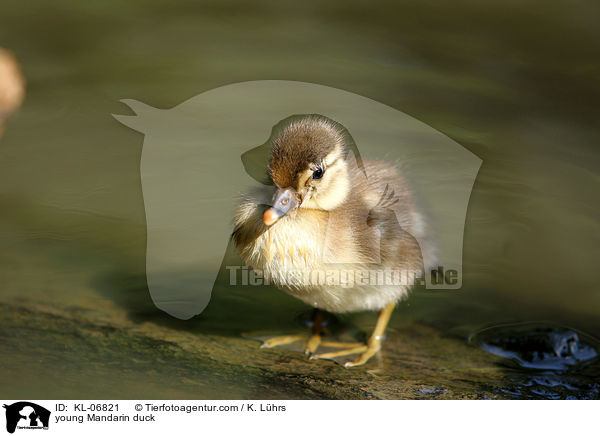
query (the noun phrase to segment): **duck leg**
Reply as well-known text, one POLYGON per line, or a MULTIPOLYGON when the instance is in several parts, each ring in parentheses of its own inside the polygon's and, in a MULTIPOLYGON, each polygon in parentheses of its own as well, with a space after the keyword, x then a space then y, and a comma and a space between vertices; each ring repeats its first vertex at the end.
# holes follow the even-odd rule
POLYGON ((304 339, 306 335, 298 334, 299 335, 294 335, 278 336, 270 338, 266 340, 261 344, 259 348, 271 348, 296 342, 304 339))
POLYGON ((366 344, 346 348, 337 352, 325 353, 311 356, 311 359, 327 359, 361 353, 360 355, 356 360, 346 363, 344 367, 351 367, 365 364, 367 361, 381 349, 381 342, 383 338, 385 330, 395 306, 395 303, 390 303, 380 312, 374 331, 366 344))
POLYGON ((318 308, 314 308, 311 319, 312 323, 312 333, 306 344, 304 352, 308 355, 313 354, 317 349, 321 343, 322 339, 322 335, 324 331, 323 320, 323 313, 318 308))
POLYGON ((313 355, 321 345, 330 348, 354 348, 365 344, 360 342, 348 343, 344 342, 326 341, 322 338, 326 333, 326 329, 324 321, 323 312, 315 307, 311 315, 311 332, 310 336, 303 334, 280 336, 273 337, 266 340, 261 344, 260 348, 273 348, 278 346, 285 345, 300 341, 305 341, 305 346, 304 351, 306 355, 313 355))
POLYGON ((323 312, 318 309, 314 309, 311 320, 312 322, 312 334, 306 343, 305 354, 312 355, 321 345, 326 347, 335 348, 354 348, 363 344, 359 342, 350 343, 346 342, 328 341, 322 339, 325 334, 327 333, 324 322, 323 312))
POLYGON ((259 348, 271 348, 282 345, 285 345, 306 339, 305 354, 311 354, 315 352, 321 343, 321 338, 325 330, 323 323, 323 313, 318 309, 314 309, 311 318, 311 329, 312 331, 310 336, 307 340, 305 334, 290 335, 284 336, 277 336, 266 340, 259 348))

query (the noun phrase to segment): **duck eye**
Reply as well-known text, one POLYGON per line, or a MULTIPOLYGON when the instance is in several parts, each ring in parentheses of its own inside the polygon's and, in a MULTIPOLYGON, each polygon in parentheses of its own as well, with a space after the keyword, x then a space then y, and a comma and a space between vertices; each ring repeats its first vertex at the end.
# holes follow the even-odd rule
POLYGON ((314 170, 312 175, 312 179, 315 180, 321 179, 323 177, 324 171, 322 168, 318 168, 314 170))

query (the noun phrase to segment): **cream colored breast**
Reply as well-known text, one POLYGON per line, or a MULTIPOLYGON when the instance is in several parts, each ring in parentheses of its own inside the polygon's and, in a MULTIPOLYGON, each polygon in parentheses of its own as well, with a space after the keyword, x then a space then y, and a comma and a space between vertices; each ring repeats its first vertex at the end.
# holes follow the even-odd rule
POLYGON ((252 267, 274 276, 291 271, 301 271, 307 269, 321 269, 323 262, 323 247, 326 227, 322 218, 318 212, 308 211, 301 211, 296 216, 283 218, 248 245, 242 253, 243 260, 252 267))

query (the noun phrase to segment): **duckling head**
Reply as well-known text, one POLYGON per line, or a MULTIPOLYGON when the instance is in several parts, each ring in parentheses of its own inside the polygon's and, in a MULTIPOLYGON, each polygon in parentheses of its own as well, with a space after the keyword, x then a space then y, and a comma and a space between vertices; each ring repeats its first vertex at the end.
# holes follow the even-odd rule
POLYGON ((273 206, 264 212, 263 221, 268 227, 284 216, 294 215, 299 208, 313 209, 325 211, 333 210, 341 205, 349 195, 351 186, 346 158, 350 148, 354 149, 354 142, 345 128, 332 120, 320 115, 293 116, 276 125, 271 138, 272 147, 268 170, 271 178, 277 189, 273 198, 273 206))

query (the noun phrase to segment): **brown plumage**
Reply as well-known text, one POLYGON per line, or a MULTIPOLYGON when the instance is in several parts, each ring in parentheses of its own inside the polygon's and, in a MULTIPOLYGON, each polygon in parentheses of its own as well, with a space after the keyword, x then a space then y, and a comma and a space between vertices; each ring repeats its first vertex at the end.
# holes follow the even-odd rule
MULTIPOLYGON (((246 264, 266 274, 276 286, 316 308, 334 312, 345 312, 386 309, 386 322, 395 303, 405 297, 414 280, 422 274, 423 265, 420 247, 415 237, 424 238, 425 227, 412 192, 396 168, 384 162, 366 161, 363 165, 349 132, 338 123, 320 115, 306 115, 287 118, 273 130, 269 174, 275 186, 261 188, 250 194, 240 204, 235 219, 234 242, 246 264), (390 283, 380 277, 385 269, 405 274, 402 283, 390 283), (290 281, 289 276, 295 274, 296 279, 290 281)), ((363 354, 364 362, 379 349, 380 337, 371 340, 363 354)))

